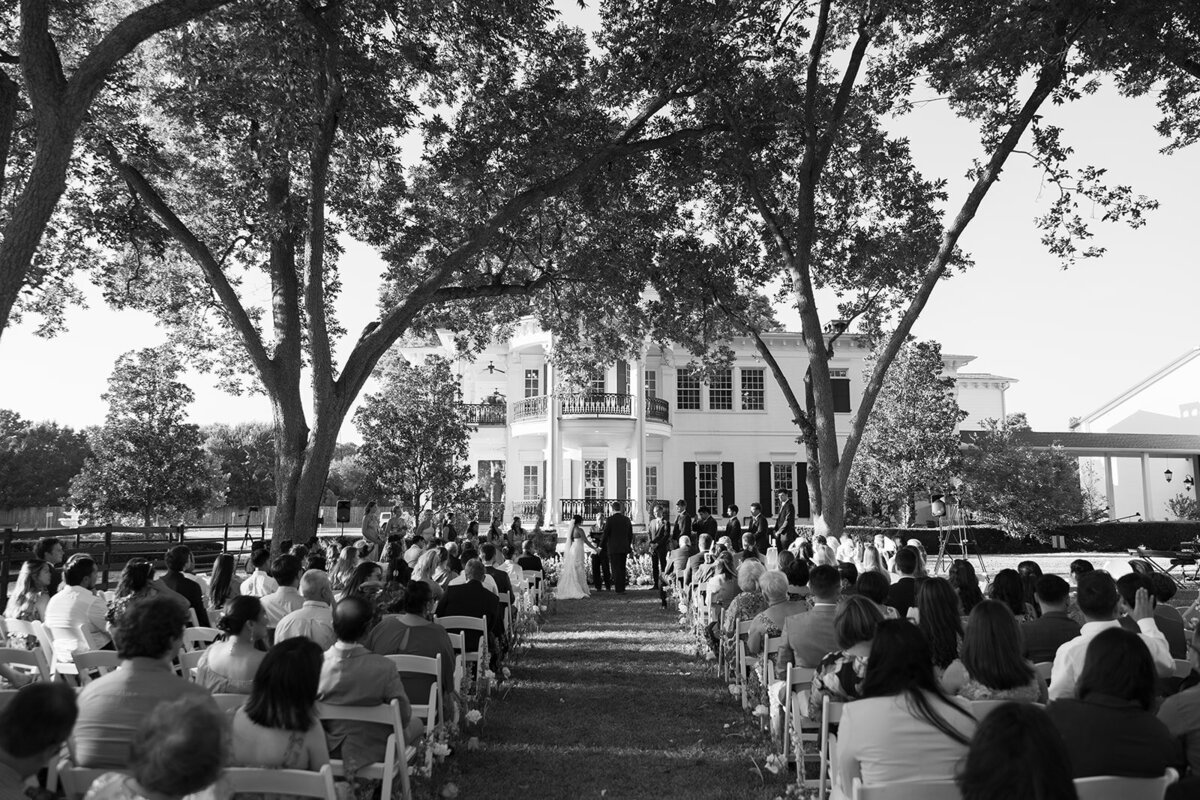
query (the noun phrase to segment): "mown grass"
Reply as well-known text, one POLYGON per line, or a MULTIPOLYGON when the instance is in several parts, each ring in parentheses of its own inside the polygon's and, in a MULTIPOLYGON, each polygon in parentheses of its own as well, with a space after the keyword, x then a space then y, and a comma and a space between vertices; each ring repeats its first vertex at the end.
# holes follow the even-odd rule
POLYGON ((489 709, 482 749, 463 757, 457 780, 461 798, 708 798, 726 800, 772 797, 780 793, 780 779, 767 775, 771 787, 764 787, 751 760, 761 763, 769 748, 731 697, 711 666, 696 658, 690 636, 679 629, 676 610, 663 610, 652 593, 632 590, 622 597, 604 593, 587 600, 562 602, 513 669, 513 687, 489 709))

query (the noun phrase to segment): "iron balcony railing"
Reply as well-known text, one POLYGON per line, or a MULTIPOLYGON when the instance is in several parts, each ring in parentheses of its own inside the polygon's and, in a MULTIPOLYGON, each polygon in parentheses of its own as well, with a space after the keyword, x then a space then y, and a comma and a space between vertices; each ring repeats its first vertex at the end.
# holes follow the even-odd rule
POLYGON ((561 414, 565 416, 570 415, 593 416, 632 416, 632 396, 627 394, 589 392, 584 394, 564 395, 561 400, 561 414))
POLYGON ((547 412, 548 396, 536 396, 513 402, 512 407, 512 418, 513 422, 525 420, 545 418, 547 412))
POLYGON ((615 498, 606 498, 590 497, 588 498, 565 498, 560 500, 560 521, 571 521, 576 514, 587 520, 600 520, 612 513, 612 503, 621 503, 623 513, 630 514, 632 509, 632 503, 627 500, 619 500, 615 498))
MULTIPOLYGON (((564 417, 579 416, 633 417, 632 395, 613 393, 582 393, 560 395, 560 415, 564 417)), ((510 421, 515 422, 546 418, 549 401, 548 396, 536 396, 513 402, 510 411, 510 421)), ((670 406, 668 401, 647 394, 645 399, 646 407, 646 419, 670 423, 670 406)), ((474 424, 500 424, 504 422, 502 410, 497 414, 498 420, 491 417, 474 424)), ((492 406, 480 405, 481 413, 493 414, 492 406)))
POLYGON ((479 425, 505 425, 507 421, 506 406, 499 404, 481 403, 483 404, 462 404, 468 424, 479 425))
POLYGON ((669 423, 669 404, 666 400, 647 394, 646 399, 646 419, 660 421, 665 423, 669 423))

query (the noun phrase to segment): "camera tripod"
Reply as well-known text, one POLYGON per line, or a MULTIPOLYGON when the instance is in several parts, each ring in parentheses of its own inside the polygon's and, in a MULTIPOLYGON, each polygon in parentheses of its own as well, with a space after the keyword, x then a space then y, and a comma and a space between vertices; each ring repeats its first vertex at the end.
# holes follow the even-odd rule
MULTIPOLYGON (((939 545, 939 554, 932 573, 937 574, 948 572, 950 564, 954 559, 952 555, 947 553, 947 547, 957 547, 960 551, 960 559, 970 560, 972 543, 969 538, 969 530, 962 506, 957 505, 949 516, 949 525, 946 517, 938 519, 939 545), (945 570, 942 569, 945 562, 945 570)), ((985 578, 989 576, 981 554, 977 550, 974 555, 979 567, 978 574, 985 578)))

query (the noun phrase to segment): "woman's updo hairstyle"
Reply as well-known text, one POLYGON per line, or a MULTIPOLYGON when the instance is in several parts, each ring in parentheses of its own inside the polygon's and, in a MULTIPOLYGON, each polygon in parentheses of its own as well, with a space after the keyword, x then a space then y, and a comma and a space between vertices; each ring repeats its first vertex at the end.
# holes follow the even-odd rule
POLYGON ((257 621, 263 612, 262 605, 259 598, 253 596, 243 595, 235 598, 227 603, 220 619, 217 624, 217 628, 228 636, 236 636, 240 634, 247 623, 257 621))
POLYGON ((404 613, 408 613, 423 616, 426 612, 432 597, 432 589, 426 581, 410 581, 405 587, 401 604, 404 613))

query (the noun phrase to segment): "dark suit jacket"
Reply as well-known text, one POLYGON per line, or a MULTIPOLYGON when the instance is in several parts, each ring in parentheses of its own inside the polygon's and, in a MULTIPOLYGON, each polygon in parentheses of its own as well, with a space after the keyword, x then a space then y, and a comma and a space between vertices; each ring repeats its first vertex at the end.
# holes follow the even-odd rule
POLYGON ((690 513, 686 512, 678 514, 673 524, 673 528, 670 536, 677 541, 682 536, 687 536, 691 537, 692 531, 692 518, 690 513))
MULTIPOLYGON (((487 620, 491 634, 498 639, 503 633, 503 623, 499 611, 499 599, 479 581, 469 580, 464 584, 448 586, 436 609, 436 615, 440 617, 449 616, 459 616, 482 617, 487 620)), ((478 646, 478 633, 466 632, 465 646, 468 651, 478 646)))
POLYGON ((517 560, 518 565, 524 570, 544 572, 544 567, 540 558, 534 555, 522 555, 517 560))
POLYGON ((783 634, 785 638, 786 647, 790 650, 793 663, 799 666, 815 668, 828 653, 840 650, 834 626, 834 618, 837 605, 831 604, 815 606, 809 611, 785 617, 783 634))
POLYGON ((671 531, 670 527, 664 520, 655 518, 651 520, 648 526, 648 532, 652 550, 666 551, 669 543, 671 531))
POLYGON ((761 515, 752 519, 748 531, 754 535, 755 547, 762 554, 766 553, 770 545, 769 528, 767 518, 761 515))
POLYGON ((1023 656, 1035 663, 1053 661, 1058 648, 1062 644, 1077 637, 1081 627, 1064 612, 1046 612, 1041 617, 1021 624, 1024 646, 1023 656))
POLYGON ((715 517, 709 516, 707 520, 697 518, 693 524, 692 528, 696 535, 708 534, 714 543, 718 537, 718 527, 715 517))
POLYGON ((681 547, 673 550, 668 554, 667 563, 664 574, 672 574, 677 573, 681 575, 686 574, 687 566, 688 562, 691 557, 693 552, 690 547, 681 547))
POLYGON ((795 515, 794 506, 791 500, 787 500, 780 509, 779 513, 776 518, 774 529, 776 534, 780 537, 790 539, 795 537, 795 515))
POLYGON ((1106 775, 1137 777, 1156 777, 1162 775, 1167 766, 1181 767, 1183 756, 1180 739, 1171 736, 1166 725, 1151 712, 1144 710, 1134 702, 1119 700, 1110 696, 1093 693, 1086 700, 1060 699, 1049 704, 1045 711, 1061 735, 1068 753, 1073 775, 1079 778, 1106 775))
POLYGON ((610 553, 620 555, 632 552, 633 546, 633 532, 630 518, 619 512, 608 517, 605 523, 602 538, 602 546, 610 553))
POLYGON ((686 563, 684 572, 685 578, 685 582, 690 585, 696 584, 704 577, 704 573, 711 573, 712 569, 712 565, 705 565, 705 552, 699 552, 689 557, 686 563))
POLYGON ((488 575, 492 576, 496 583, 498 591, 503 595, 507 593, 510 603, 515 601, 515 596, 512 588, 511 579, 507 572, 494 566, 486 566, 485 569, 488 575))
POLYGON ((739 521, 736 517, 732 517, 727 523, 724 531, 724 535, 730 538, 733 552, 740 552, 742 548, 741 543, 742 529, 739 521))
POLYGON ((190 606, 196 613, 199 626, 208 628, 209 624, 202 591, 199 584, 182 574, 168 570, 161 578, 162 582, 170 589, 183 596, 188 602, 190 606))
POLYGON ((906 618, 909 608, 915 604, 915 592, 916 584, 914 579, 910 576, 902 576, 892 584, 886 597, 885 604, 896 609, 901 619, 906 618))

